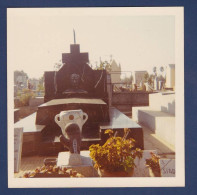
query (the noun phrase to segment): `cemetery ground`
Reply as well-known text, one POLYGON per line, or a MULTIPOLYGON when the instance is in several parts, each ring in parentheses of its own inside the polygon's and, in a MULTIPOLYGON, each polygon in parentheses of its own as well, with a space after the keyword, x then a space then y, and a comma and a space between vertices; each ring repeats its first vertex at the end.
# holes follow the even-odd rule
MULTIPOLYGON (((141 125, 143 129, 144 139, 144 150, 156 150, 158 155, 162 158, 171 159, 175 159, 175 150, 174 146, 168 143, 161 138, 155 134, 148 128, 140 124, 141 125)), ((36 155, 38 156, 28 156, 22 157, 21 162, 20 172, 14 174, 14 177, 17 178, 22 177, 26 172, 30 172, 34 171, 37 167, 39 167, 43 166, 44 159, 47 158, 54 158, 54 156, 40 156, 36 155)))

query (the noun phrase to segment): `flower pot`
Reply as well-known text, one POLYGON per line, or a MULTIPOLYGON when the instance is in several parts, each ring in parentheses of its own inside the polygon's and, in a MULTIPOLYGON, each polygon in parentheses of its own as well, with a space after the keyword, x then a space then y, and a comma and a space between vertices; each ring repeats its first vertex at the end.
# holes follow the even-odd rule
POLYGON ((149 169, 149 173, 150 177, 161 177, 161 173, 160 170, 152 170, 150 167, 149 169))
POLYGON ((134 172, 134 169, 132 169, 132 170, 128 172, 124 171, 118 171, 110 172, 104 169, 98 169, 98 175, 101 177, 132 177, 134 172))

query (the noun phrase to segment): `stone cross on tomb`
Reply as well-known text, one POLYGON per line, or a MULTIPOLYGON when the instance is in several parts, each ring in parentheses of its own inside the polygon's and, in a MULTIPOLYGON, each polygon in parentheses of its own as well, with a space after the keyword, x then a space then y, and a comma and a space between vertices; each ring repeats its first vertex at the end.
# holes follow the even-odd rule
POLYGON ((73 29, 74 40, 74 44, 76 44, 76 39, 75 30, 73 29))

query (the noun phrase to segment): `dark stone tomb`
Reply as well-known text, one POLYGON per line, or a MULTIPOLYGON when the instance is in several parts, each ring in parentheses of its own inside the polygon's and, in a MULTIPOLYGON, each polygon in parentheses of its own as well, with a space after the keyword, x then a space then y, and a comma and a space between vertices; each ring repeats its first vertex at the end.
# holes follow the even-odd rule
POLYGON ((45 95, 44 99, 45 103, 39 106, 37 112, 23 119, 15 124, 15 127, 23 127, 24 136, 23 143, 23 155, 30 155, 34 154, 47 155, 57 155, 58 153, 69 149, 71 153, 78 153, 83 149, 88 149, 91 144, 100 143, 104 143, 107 138, 104 132, 107 129, 111 129, 117 131, 117 136, 122 136, 125 127, 131 129, 131 133, 127 136, 136 139, 136 146, 142 149, 144 148, 143 139, 143 132, 141 127, 115 108, 109 106, 108 95, 110 93, 107 89, 107 74, 105 70, 93 70, 88 64, 89 60, 88 57, 88 53, 80 53, 79 44, 72 44, 70 47, 71 53, 62 53, 62 59, 63 65, 59 71, 48 71, 44 73, 45 87, 45 95), (62 138, 62 130, 54 120, 55 116, 64 111, 71 111, 74 110, 81 110, 88 115, 88 119, 80 129, 80 135, 78 128, 73 126, 68 128, 67 135, 67 139, 62 138))
POLYGON ((98 98, 103 100, 107 103, 107 98, 106 75, 106 70, 93 70, 88 64, 89 60, 88 57, 88 53, 80 53, 80 46, 77 44, 70 45, 71 53, 62 53, 62 59, 63 65, 59 71, 49 71, 45 72, 45 102, 53 99, 62 98, 78 97, 91 98, 98 98))
POLYGON ((70 47, 72 53, 62 53, 62 61, 64 65, 61 67, 59 71, 50 71, 45 72, 44 76, 45 82, 45 95, 44 99, 46 103, 38 107, 36 119, 36 125, 46 125, 42 133, 42 141, 41 145, 42 151, 40 152, 44 154, 48 153, 50 154, 63 150, 63 144, 60 143, 61 130, 59 126, 55 123, 54 119, 55 115, 62 111, 71 110, 81 109, 88 114, 88 120, 82 129, 82 143, 84 139, 85 141, 94 140, 98 140, 99 136, 100 123, 109 121, 109 112, 108 101, 107 84, 106 80, 107 75, 105 70, 93 70, 88 64, 89 60, 88 57, 88 53, 80 53, 80 48, 78 44, 72 44, 70 47))

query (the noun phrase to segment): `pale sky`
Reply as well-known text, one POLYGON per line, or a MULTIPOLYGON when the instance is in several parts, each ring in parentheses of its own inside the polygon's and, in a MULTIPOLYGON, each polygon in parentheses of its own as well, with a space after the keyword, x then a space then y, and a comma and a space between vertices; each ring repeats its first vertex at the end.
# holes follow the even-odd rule
POLYGON ((154 66, 160 67, 175 63, 175 17, 172 15, 155 14, 151 15, 150 13, 146 15, 136 14, 130 14, 131 11, 124 12, 117 8, 111 13, 109 9, 98 8, 95 12, 92 8, 84 9, 71 9, 67 8, 63 9, 43 9, 8 9, 8 64, 13 70, 22 70, 27 73, 30 78, 38 78, 42 76, 45 71, 54 70, 54 64, 60 61, 62 53, 70 53, 70 46, 73 42, 73 29, 75 29, 76 35, 76 41, 80 46, 81 52, 88 52, 90 62, 94 65, 99 62, 100 56, 102 60, 109 60, 111 54, 116 62, 120 63, 123 71, 128 71, 147 70, 150 72, 154 66))

